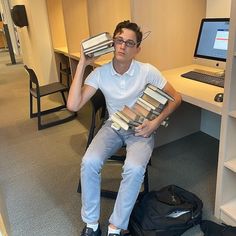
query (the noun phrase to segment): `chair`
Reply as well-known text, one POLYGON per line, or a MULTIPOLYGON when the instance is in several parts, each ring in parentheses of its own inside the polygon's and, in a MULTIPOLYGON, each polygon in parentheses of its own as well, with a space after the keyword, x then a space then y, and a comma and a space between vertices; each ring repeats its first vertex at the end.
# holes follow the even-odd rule
MULTIPOLYGON (((104 96, 100 90, 97 90, 96 94, 91 98, 92 110, 92 115, 90 127, 88 137, 86 148, 87 149, 93 138, 98 131, 101 127, 104 122, 108 117, 107 109, 106 108, 106 104, 104 96)), ((122 147, 118 152, 110 157, 109 156, 108 162, 115 161, 117 161, 121 163, 124 163, 125 159, 125 147, 122 147)), ((149 192, 148 170, 148 168, 146 168, 146 169, 143 186, 143 190, 139 193, 139 198, 144 194, 148 192, 149 192)), ((101 196, 104 197, 114 199, 117 197, 117 191, 113 191, 108 189, 101 189, 101 196)), ((79 180, 79 182, 77 190, 78 191, 76 192, 81 193, 81 184, 79 180)), ((149 162, 150 166, 151 162, 149 162)))
POLYGON ((42 122, 42 116, 52 113, 60 111, 63 109, 66 109, 66 101, 65 92, 68 92, 69 89, 68 86, 64 85, 60 82, 55 82, 47 85, 41 86, 40 86, 36 75, 34 71, 35 70, 28 68, 26 65, 24 66, 29 75, 30 81, 29 85, 30 95, 30 118, 38 117, 38 130, 44 129, 50 127, 64 123, 72 120, 76 117, 77 113, 71 113, 70 111, 70 114, 64 118, 59 119, 59 117, 57 120, 49 121, 45 123, 42 122), (42 111, 41 104, 41 98, 48 95, 53 94, 57 94, 55 93, 60 93, 62 97, 63 101, 63 104, 52 108, 48 109, 42 111), (33 97, 37 99, 37 112, 33 112, 33 97))

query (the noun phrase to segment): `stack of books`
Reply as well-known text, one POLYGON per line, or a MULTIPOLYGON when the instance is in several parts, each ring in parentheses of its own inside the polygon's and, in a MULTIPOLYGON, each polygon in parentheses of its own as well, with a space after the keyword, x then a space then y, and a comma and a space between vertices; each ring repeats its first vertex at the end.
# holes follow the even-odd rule
MULTIPOLYGON (((124 108, 120 111, 118 111, 111 116, 111 119, 113 123, 113 127, 117 129, 122 128, 125 130, 132 129, 134 130, 135 128, 136 127, 143 123, 145 119, 151 120, 155 119, 162 111, 167 104, 169 100, 174 101, 174 99, 162 90, 150 84, 148 84, 145 89, 141 96, 140 96, 136 102, 133 107, 124 106, 124 108)), ((162 125, 166 127, 168 126, 168 118, 162 122, 162 125)))
POLYGON ((114 51, 113 40, 109 33, 108 32, 104 32, 89 38, 83 41, 82 44, 84 50, 84 54, 90 57, 95 57, 100 56, 107 53, 112 52, 114 51))

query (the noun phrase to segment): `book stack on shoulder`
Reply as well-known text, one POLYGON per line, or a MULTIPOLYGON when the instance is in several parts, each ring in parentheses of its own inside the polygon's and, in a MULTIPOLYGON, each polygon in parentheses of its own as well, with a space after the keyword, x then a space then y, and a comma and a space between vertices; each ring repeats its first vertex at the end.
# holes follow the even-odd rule
POLYGON ((93 57, 100 56, 107 53, 112 52, 114 51, 113 40, 109 33, 108 32, 104 32, 89 38, 83 41, 82 44, 84 50, 84 54, 90 57, 93 57))
MULTIPOLYGON (((149 84, 148 84, 142 94, 138 99, 134 105, 133 107, 124 106, 122 110, 115 113, 111 116, 111 119, 115 125, 114 127, 123 128, 124 130, 133 129, 133 130, 138 126, 144 122, 144 120, 152 120, 156 118, 162 111, 167 104, 169 100, 174 101, 174 99, 162 90, 153 85, 149 84)), ((164 120, 161 124, 166 127, 168 126, 168 119, 164 120)))

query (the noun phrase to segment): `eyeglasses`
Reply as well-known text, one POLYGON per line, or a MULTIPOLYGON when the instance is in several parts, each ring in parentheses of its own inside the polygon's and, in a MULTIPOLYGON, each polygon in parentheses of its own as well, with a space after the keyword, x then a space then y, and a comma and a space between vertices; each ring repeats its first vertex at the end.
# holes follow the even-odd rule
POLYGON ((138 44, 136 43, 132 40, 129 40, 125 41, 121 38, 117 37, 119 38, 115 38, 113 39, 115 44, 120 45, 124 43, 125 43, 125 46, 132 48, 136 45, 138 44))

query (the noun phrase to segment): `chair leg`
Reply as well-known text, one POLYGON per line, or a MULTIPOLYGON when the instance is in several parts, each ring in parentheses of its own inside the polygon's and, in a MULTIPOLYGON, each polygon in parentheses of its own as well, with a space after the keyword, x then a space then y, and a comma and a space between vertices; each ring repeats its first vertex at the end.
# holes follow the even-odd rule
POLYGON ((35 117, 33 115, 33 97, 30 92, 30 118, 31 118, 35 117))
POLYGON ((79 183, 77 188, 77 192, 80 193, 81 193, 81 181, 79 179, 79 183))
POLYGON ((65 105, 65 107, 67 103, 64 92, 61 92, 61 93, 63 100, 63 101, 65 105))
MULTIPOLYGON (((67 72, 67 86, 68 86, 68 89, 70 87, 71 84, 71 82, 70 82, 70 74, 69 74, 69 71, 67 72)), ((68 69, 69 70, 69 69, 68 69)))
POLYGON ((37 111, 38 125, 38 130, 41 130, 42 129, 41 116, 41 105, 40 98, 37 97, 36 100, 37 98, 37 111))
POLYGON ((145 175, 144 180, 144 191, 143 189, 144 194, 148 193, 149 191, 149 179, 148 172, 148 168, 147 166, 145 175))

